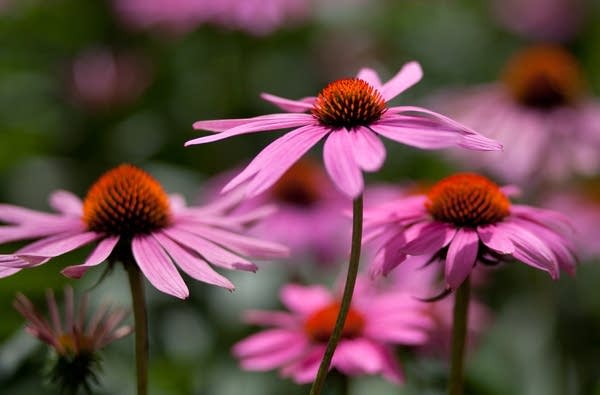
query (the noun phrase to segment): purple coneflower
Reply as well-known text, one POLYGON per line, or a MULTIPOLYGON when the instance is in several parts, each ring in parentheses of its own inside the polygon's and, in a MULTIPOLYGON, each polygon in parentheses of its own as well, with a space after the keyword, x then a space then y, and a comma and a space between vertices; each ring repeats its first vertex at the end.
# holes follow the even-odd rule
POLYGON ((445 279, 448 289, 456 289, 469 275, 477 263, 492 264, 502 260, 515 259, 535 268, 548 272, 553 279, 558 278, 560 268, 572 274, 575 270, 575 260, 568 235, 571 229, 567 219, 556 212, 524 205, 511 204, 507 192, 483 176, 469 173, 463 173, 450 176, 435 184, 426 195, 416 195, 394 201, 368 211, 365 216, 365 240, 377 240, 382 244, 371 265, 372 276, 386 275, 410 255, 424 255, 425 262, 442 261, 445 265, 445 279))
POLYGON ((78 393, 79 389, 84 389, 87 393, 91 393, 91 385, 96 382, 100 363, 99 350, 111 343, 132 333, 132 327, 121 323, 129 313, 123 308, 110 309, 106 306, 100 307, 92 316, 88 318, 88 297, 85 293, 77 309, 75 305, 73 289, 66 286, 64 300, 64 322, 60 316, 59 311, 53 291, 48 290, 46 297, 51 320, 44 318, 26 296, 19 293, 14 303, 16 310, 27 320, 26 331, 51 347, 55 351, 55 356, 50 379, 58 385, 67 393, 78 393))
POLYGON ((300 100, 287 99, 264 93, 263 98, 288 112, 241 119, 199 121, 194 124, 194 128, 218 133, 188 141, 185 146, 212 142, 243 134, 291 128, 295 129, 276 140, 259 153, 251 163, 225 187, 224 192, 247 182, 246 192, 249 197, 256 196, 270 187, 301 157, 322 139, 326 138, 323 155, 326 169, 335 184, 343 193, 352 198, 357 198, 364 189, 362 171, 372 172, 380 169, 387 154, 379 135, 398 142, 425 149, 436 149, 455 146, 478 150, 500 150, 501 145, 444 116, 419 107, 410 106, 388 107, 388 102, 418 82, 422 76, 422 70, 417 62, 409 62, 390 80, 383 85, 374 70, 365 68, 360 71, 356 78, 346 78, 334 81, 325 87, 317 97, 307 97, 300 100))
MULTIPOLYGON (((340 308, 340 300, 323 286, 304 286, 288 284, 281 289, 281 300, 289 312, 277 311, 249 311, 246 316, 246 321, 253 324, 265 325, 271 328, 250 336, 235 345, 232 350, 244 369, 258 371, 278 369, 283 376, 292 378, 296 383, 308 383, 314 380, 340 308)), ((419 345, 427 341, 427 331, 432 323, 429 317, 425 314, 426 304, 417 300, 407 293, 390 291, 380 292, 367 284, 367 279, 360 279, 342 333, 342 338, 334 354, 331 366, 348 376, 368 374, 380 374, 393 383, 403 382, 403 373, 395 357, 392 344, 419 345)))
POLYGON ((146 172, 131 165, 123 164, 107 172, 90 188, 84 201, 66 191, 55 192, 49 201, 58 214, 49 214, 9 205, 0 205, 0 220, 9 224, 0 228, 0 242, 33 239, 41 239, 21 248, 12 255, 0 257, 0 275, 7 276, 24 267, 33 267, 90 243, 99 242, 83 264, 65 268, 62 273, 71 278, 79 278, 89 269, 106 261, 122 261, 126 265, 137 265, 144 275, 158 290, 180 298, 187 298, 189 291, 175 265, 197 280, 229 289, 235 288, 230 281, 212 269, 208 263, 227 269, 255 271, 257 266, 241 256, 260 258, 271 258, 285 256, 288 250, 280 245, 241 235, 245 224, 258 220, 264 211, 259 209, 239 216, 227 216, 223 213, 236 203, 233 196, 203 207, 187 207, 181 197, 167 195, 160 184, 146 172))
POLYGON ((539 45, 519 51, 507 64, 500 81, 460 92, 443 95, 437 99, 439 106, 457 119, 505 145, 505 149, 501 154, 497 153, 463 155, 459 151, 454 154, 471 168, 484 169, 506 181, 526 185, 533 185, 543 182, 556 182, 575 174, 594 174, 600 166, 600 157, 597 153, 600 148, 600 103, 587 94, 582 71, 576 59, 569 53, 560 47, 545 45, 539 45))

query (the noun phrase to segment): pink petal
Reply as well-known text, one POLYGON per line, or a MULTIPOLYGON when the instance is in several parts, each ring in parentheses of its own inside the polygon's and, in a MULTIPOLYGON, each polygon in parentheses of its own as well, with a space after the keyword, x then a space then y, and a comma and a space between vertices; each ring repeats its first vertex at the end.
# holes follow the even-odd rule
POLYGON ((453 120, 441 114, 420 107, 412 106, 401 106, 397 107, 392 107, 387 110, 390 114, 395 113, 412 112, 423 113, 464 134, 459 145, 465 148, 477 150, 502 150, 502 144, 481 135, 468 127, 453 120))
MULTIPOLYGON (((284 165, 291 166, 295 161, 289 163, 289 150, 294 150, 296 159, 303 155, 306 151, 320 140, 327 132, 327 130, 319 127, 303 127, 288 133, 274 141, 261 151, 244 170, 233 179, 223 188, 223 192, 227 192, 238 186, 272 164, 284 160, 284 165), (300 144, 300 148, 295 146, 300 144)), ((281 170, 281 164, 277 169, 281 170)), ((273 173, 266 173, 271 175, 273 173)))
POLYGON ((367 128, 361 127, 349 133, 352 149, 358 165, 365 171, 371 172, 379 170, 383 164, 386 156, 386 149, 377 135, 367 128))
POLYGON ((280 348, 276 349, 264 354, 241 358, 240 365, 244 370, 259 371, 267 371, 288 364, 304 354, 308 341, 305 337, 299 336, 297 340, 289 342, 280 348))
POLYGON ((278 181, 281 177, 292 165, 327 134, 327 130, 319 126, 307 126, 288 133, 289 137, 285 145, 280 145, 281 150, 271 153, 268 157, 264 158, 264 164, 253 179, 248 184, 246 192, 246 196, 249 198, 256 196, 265 191, 278 181))
POLYGON ((83 214, 83 204, 80 198, 70 192, 62 190, 53 192, 50 196, 50 206, 61 213, 67 215, 79 217, 83 214))
POLYGON ((423 75, 422 69, 418 62, 410 62, 405 64, 397 74, 382 86, 381 91, 382 95, 386 102, 389 101, 401 93, 414 85, 420 81, 423 75))
POLYGON ((234 285, 227 279, 212 269, 207 262, 195 256, 165 235, 161 233, 156 233, 154 236, 165 250, 172 258, 177 265, 186 273, 196 280, 226 288, 230 290, 235 289, 234 285))
POLYGON ((446 246, 455 236, 456 232, 456 228, 448 224, 439 222, 425 222, 414 225, 407 230, 407 239, 410 241, 399 250, 409 255, 414 255, 433 254, 446 246))
POLYGON ((330 134, 325 143, 323 155, 326 169, 331 178, 340 191, 349 197, 354 199, 362 193, 364 186, 362 174, 359 168, 353 153, 351 138, 348 131, 344 130, 338 130, 330 134))
POLYGON ((383 358, 379 347, 367 339, 359 338, 354 339, 345 339, 340 342, 334 354, 331 365, 347 375, 374 374, 380 372, 383 366, 383 358))
POLYGON ((302 315, 308 315, 317 310, 328 305, 334 301, 332 294, 328 289, 322 286, 304 286, 292 284, 287 284, 280 290, 280 299, 286 308, 295 313, 302 315))
POLYGON ((211 264, 232 270, 236 270, 257 271, 257 266, 245 259, 236 255, 217 245, 203 238, 177 228, 173 227, 163 231, 168 237, 177 242, 196 252, 211 264))
POLYGON ((30 255, 34 256, 51 257, 55 257, 64 254, 80 247, 96 240, 100 239, 103 236, 95 232, 86 232, 82 233, 62 235, 40 240, 37 242, 27 245, 16 252, 15 255, 24 256, 30 255))
POLYGON ((406 260, 406 254, 399 250, 407 243, 402 233, 384 245, 376 254, 369 269, 369 273, 372 279, 382 275, 386 276, 396 267, 406 260))
POLYGON ((281 372, 284 377, 291 377, 297 384, 304 384, 312 382, 316 377, 320 362, 323 357, 325 349, 325 345, 314 345, 307 348, 306 354, 295 362, 283 368, 281 372))
POLYGON ((514 245, 507 234, 506 234, 500 229, 494 225, 488 225, 486 226, 481 226, 477 228, 477 232, 481 241, 485 245, 489 248, 501 254, 512 254, 515 249, 514 245))
POLYGON ((107 259, 119 241, 119 236, 109 236, 99 242, 99 243, 91 254, 87 258, 84 264, 71 266, 66 268, 61 271, 62 274, 68 277, 78 279, 90 268, 100 264, 107 259))
POLYGON ((387 348, 382 347, 383 364, 382 375, 391 382, 398 385, 404 383, 405 379, 404 373, 396 358, 391 350, 387 348))
POLYGON ((406 345, 420 345, 426 343, 429 337, 426 331, 421 328, 411 328, 406 325, 392 325, 385 323, 374 323, 369 325, 368 330, 365 330, 365 335, 386 343, 392 343, 406 345))
POLYGON ((381 81, 376 71, 370 68, 362 68, 358 73, 356 77, 357 78, 367 82, 374 88, 381 91, 382 85, 381 81))
POLYGON ((151 236, 135 236, 132 241, 132 250, 134 258, 144 275, 154 287, 163 292, 182 299, 189 297, 189 291, 183 280, 171 260, 155 239, 151 236))
POLYGON ((377 133, 396 142, 423 149, 441 149, 456 146, 462 137, 458 132, 445 130, 434 128, 427 128, 423 127, 419 128, 399 126, 383 124, 372 124, 371 129, 377 133))
POLYGON ((296 331, 292 331, 285 329, 269 329, 250 336, 247 338, 235 344, 232 349, 233 354, 239 358, 245 358, 254 356, 267 354, 275 350, 287 347, 289 344, 296 342, 301 341, 304 336, 300 333, 296 331))
POLYGON ((475 230, 467 228, 460 228, 457 232, 449 246, 446 258, 445 273, 446 282, 450 288, 457 289, 468 276, 471 272, 475 263, 478 251, 479 238, 475 230))
POLYGON ((16 268, 6 267, 0 266, 0 278, 4 278, 12 275, 20 271, 21 270, 20 268, 16 268))
POLYGON ((284 98, 274 95, 266 93, 261 93, 261 98, 277 106, 285 111, 294 112, 303 112, 310 111, 313 107, 315 97, 306 97, 299 100, 293 100, 284 98))
POLYGON ((15 224, 28 223, 26 222, 35 223, 43 223, 47 221, 53 221, 59 218, 58 216, 16 206, 4 204, 0 204, 0 222, 15 224))
POLYGON ((0 227, 0 243, 5 243, 15 241, 39 238, 42 237, 53 237, 54 235, 67 233, 72 234, 76 232, 81 233, 86 232, 82 222, 78 219, 74 221, 64 216, 65 220, 61 220, 60 218, 37 223, 29 223, 17 226, 6 226, 0 227))
POLYGON ((194 122, 193 128, 197 130, 204 130, 214 132, 222 132, 226 130, 231 129, 238 126, 246 124, 255 120, 255 118, 243 118, 239 119, 233 119, 211 120, 207 120, 194 122))
POLYGON ((214 142, 235 136, 257 132, 304 126, 314 124, 315 120, 313 116, 309 114, 303 114, 292 113, 288 114, 274 114, 267 116, 252 118, 248 122, 219 133, 190 140, 185 143, 185 146, 214 142))

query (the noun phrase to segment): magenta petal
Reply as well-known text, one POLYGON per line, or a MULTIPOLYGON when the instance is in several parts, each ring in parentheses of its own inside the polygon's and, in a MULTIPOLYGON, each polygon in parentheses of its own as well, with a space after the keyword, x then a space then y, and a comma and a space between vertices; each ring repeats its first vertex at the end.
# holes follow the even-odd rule
POLYGON ((409 255, 433 254, 447 245, 455 236, 457 230, 453 226, 439 222, 426 222, 414 225, 410 228, 407 229, 407 239, 410 241, 399 249, 409 255))
POLYGON ((283 98, 278 96, 266 93, 261 93, 261 98, 277 106, 285 111, 294 112, 303 112, 310 111, 313 107, 315 97, 306 97, 299 100, 295 100, 283 98))
POLYGON ((300 335, 296 339, 291 341, 279 348, 270 351, 270 352, 243 358, 241 359, 240 364, 243 369, 254 371, 267 371, 281 366, 286 365, 290 362, 294 361, 299 357, 303 355, 308 344, 308 340, 300 335))
POLYGON ((382 87, 382 84, 377 72, 370 68, 362 68, 358 73, 356 77, 357 78, 365 81, 371 85, 374 88, 380 91, 382 87))
POLYGON ((294 328, 298 326, 299 322, 298 317, 288 312, 280 311, 252 310, 246 310, 243 316, 243 321, 249 324, 267 326, 272 326, 286 328, 294 328))
POLYGON ((229 129, 252 122, 255 118, 242 118, 240 119, 232 119, 212 120, 198 121, 193 123, 193 128, 197 130, 204 130, 214 132, 222 132, 229 129))
POLYGON ((132 241, 132 250, 134 258, 144 275, 154 287, 163 292, 177 297, 181 299, 186 299, 189 295, 189 291, 183 280, 171 260, 155 239, 151 236, 135 236, 132 241))
POLYGON ((383 164, 386 156, 386 151, 384 146, 379 137, 369 129, 362 127, 354 130, 354 132, 349 133, 350 139, 357 164, 365 171, 373 172, 379 170, 383 164))
POLYGON ((393 269, 406 260, 406 254, 400 251, 400 248, 407 244, 403 234, 401 234, 389 241, 377 252, 373 260, 369 269, 369 273, 372 279, 374 279, 382 275, 387 276, 393 269))
POLYGON ((512 254, 516 248, 508 236, 500 229, 494 225, 488 225, 486 226, 481 226, 477 228, 477 232, 482 243, 489 248, 501 254, 512 254))
MULTIPOLYGON (((223 192, 229 191, 251 178, 264 169, 279 161, 283 161, 284 166, 290 166, 311 147, 319 141, 327 132, 324 128, 316 127, 306 126, 287 133, 274 141, 261 151, 244 170, 233 179, 223 188, 223 192), (290 163, 288 155, 291 148, 295 153, 295 160, 290 163)), ((273 173, 267 171, 266 175, 273 177, 273 173)), ((278 171, 281 171, 281 165, 278 165, 278 171)), ((265 175, 260 177, 264 179, 265 175)))
POLYGON ((226 278, 219 274, 210 267, 207 262, 194 255, 160 232, 153 235, 165 250, 172 258, 177 265, 186 273, 196 280, 226 288, 232 290, 236 287, 226 278))
POLYGON ((293 312, 303 315, 307 315, 333 302, 333 298, 329 290, 322 286, 304 286, 292 284, 288 284, 283 287, 280 292, 280 299, 287 309, 293 312))
POLYGON ((362 338, 345 339, 340 342, 334 354, 331 365, 347 375, 374 374, 380 372, 383 366, 383 358, 380 351, 380 348, 369 340, 362 338))
POLYGON ((370 128, 377 133, 396 142, 423 149, 439 149, 457 146, 462 137, 458 132, 434 128, 420 127, 420 128, 386 124, 373 124, 370 128))
POLYGON ((307 114, 289 113, 291 114, 274 114, 250 119, 248 122, 219 133, 194 139, 186 142, 185 146, 208 143, 221 140, 235 136, 257 132, 276 130, 309 125, 315 123, 314 116, 307 114))
POLYGON ((4 278, 12 275, 20 271, 22 269, 18 268, 6 267, 0 266, 0 278, 4 278))
POLYGON ((546 271, 555 279, 558 278, 559 272, 558 264, 554 255, 548 246, 533 233, 521 226, 508 222, 504 222, 497 225, 509 236, 515 247, 515 250, 512 255, 520 261, 535 268, 546 271))
POLYGON ((286 135, 290 135, 285 145, 280 145, 281 149, 276 152, 271 152, 270 156, 265 159, 265 163, 252 180, 248 184, 246 192, 247 197, 254 197, 265 191, 278 181, 281 176, 302 156, 325 136, 327 132, 323 127, 317 126, 308 126, 294 130, 286 135))
POLYGON ((119 240, 119 236, 110 236, 102 240, 101 240, 94 250, 87 258, 84 264, 71 266, 66 268, 61 271, 62 274, 68 277, 78 279, 90 268, 100 264, 107 259, 119 240))
POLYGON ((479 239, 477 232, 475 230, 467 228, 460 228, 457 232, 449 246, 446 258, 445 273, 446 282, 450 288, 457 289, 470 274, 476 261, 478 251, 479 239))
POLYGON ((413 61, 405 64, 401 69, 394 77, 384 84, 381 90, 382 95, 386 102, 392 99, 401 93, 414 85, 420 81, 423 75, 422 69, 418 62, 413 61))
POLYGON ((15 255, 24 256, 30 255, 48 257, 55 257, 66 253, 98 239, 99 239, 103 236, 94 232, 85 232, 83 233, 71 234, 47 238, 38 241, 22 248, 15 253, 15 255))
POLYGON ((11 224, 34 223, 43 223, 47 221, 52 221, 58 219, 58 216, 16 206, 4 204, 0 204, 0 222, 10 223, 11 224))
POLYGON ((256 265, 245 259, 227 250, 220 246, 201 237, 175 227, 164 229, 164 233, 173 240, 196 252, 211 264, 232 270, 236 270, 257 271, 256 265))
POLYGON ((325 142, 323 155, 326 169, 331 178, 340 191, 349 197, 354 199, 362 193, 364 186, 362 174, 354 156, 351 139, 347 130, 338 130, 331 133, 325 142))
POLYGON ((402 384, 405 380, 405 375, 392 350, 382 346, 383 366, 382 373, 383 377, 393 383, 398 385, 402 384))
POLYGON ((311 347, 307 347, 307 353, 296 361, 283 368, 281 371, 284 377, 291 377, 297 384, 304 384, 312 382, 316 377, 319 366, 325 350, 325 345, 315 345, 311 347))
POLYGON ((83 204, 80 198, 70 192, 62 190, 54 191, 50 196, 50 203, 51 207, 63 214, 80 217, 83 213, 83 204))
POLYGON ((233 354, 239 358, 245 358, 260 355, 267 354, 275 350, 289 346, 292 343, 296 341, 301 340, 303 336, 297 332, 286 329, 268 329, 253 335, 235 344, 232 349, 233 354))

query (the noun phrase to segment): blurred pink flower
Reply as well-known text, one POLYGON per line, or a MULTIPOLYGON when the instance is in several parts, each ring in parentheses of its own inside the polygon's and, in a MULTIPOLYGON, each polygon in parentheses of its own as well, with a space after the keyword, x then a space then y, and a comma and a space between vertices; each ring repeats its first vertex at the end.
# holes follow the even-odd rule
POLYGON ((423 256, 425 262, 443 262, 445 266, 445 280, 447 288, 456 289, 471 273, 476 263, 495 263, 503 260, 514 259, 549 273, 553 279, 558 278, 560 268, 574 275, 575 263, 570 236, 571 228, 566 218, 556 212, 523 205, 510 204, 506 189, 502 189, 486 178, 477 174, 463 173, 445 178, 433 186, 427 194, 408 197, 373 208, 365 212, 365 232, 363 240, 367 242, 376 241, 380 247, 369 268, 372 276, 386 275, 410 256, 423 256))
MULTIPOLYGON (((249 311, 246 316, 246 322, 273 327, 248 337, 233 346, 233 353, 239 359, 243 370, 264 371, 279 368, 282 376, 291 378, 298 383, 307 383, 314 380, 326 347, 326 343, 333 329, 340 305, 339 298, 322 286, 290 285, 283 286, 280 298, 289 312, 277 311, 249 311)), ((341 340, 334 354, 331 366, 346 375, 380 374, 393 383, 403 382, 403 373, 394 355, 392 344, 413 345, 423 344, 427 339, 426 332, 433 322, 424 312, 425 304, 402 292, 381 292, 371 287, 367 280, 359 277, 352 304, 343 331, 341 340)))
MULTIPOLYGON (((439 293, 438 287, 439 283, 440 267, 432 264, 426 265, 426 256, 411 256, 394 270, 385 286, 397 291, 406 292, 418 299, 425 299, 439 293)), ((428 329, 429 336, 427 342, 417 347, 417 352, 427 355, 439 357, 446 357, 450 355, 453 318, 454 295, 452 294, 440 300, 426 303, 426 311, 430 316, 434 324, 428 329)), ((474 348, 480 337, 488 326, 491 320, 491 312, 482 304, 472 297, 469 302, 468 324, 467 329, 468 333, 467 340, 469 348, 474 348)), ((481 270, 475 267, 472 275, 479 279, 482 275, 481 270)))
POLYGON ((246 224, 260 219, 261 209, 240 216, 227 216, 223 213, 240 199, 230 196, 203 207, 187 207, 180 196, 168 196, 157 181, 141 169, 130 165, 122 165, 103 174, 90 189, 84 201, 69 192, 59 190, 51 196, 50 205, 60 213, 48 214, 10 205, 0 205, 0 220, 11 224, 0 228, 0 242, 40 238, 35 242, 27 245, 10 255, 0 256, 0 265, 6 268, 0 274, 9 276, 16 269, 41 265, 51 259, 93 242, 99 242, 83 264, 64 268, 63 274, 72 278, 80 278, 88 269, 106 261, 122 260, 124 264, 136 263, 146 277, 158 290, 180 298, 186 298, 190 293, 175 265, 197 280, 229 289, 235 288, 231 282, 213 270, 208 263, 227 269, 255 271, 257 266, 239 255, 261 258, 274 258, 287 255, 287 248, 240 234, 246 224))
POLYGON ((386 103, 418 82, 423 75, 419 63, 409 62, 391 80, 383 85, 374 70, 365 68, 360 71, 356 78, 340 79, 329 84, 315 97, 308 97, 298 100, 287 99, 264 93, 263 98, 288 112, 241 119, 199 121, 193 124, 195 129, 208 130, 217 133, 188 141, 185 146, 213 142, 240 135, 289 128, 296 128, 269 145, 255 157, 253 161, 224 188, 225 192, 245 183, 248 197, 256 196, 270 187, 301 157, 321 140, 326 139, 323 153, 326 170, 336 186, 348 197, 355 198, 362 193, 364 186, 362 171, 373 172, 381 168, 387 152, 378 134, 398 142, 425 149, 435 149, 454 146, 479 150, 498 150, 502 147, 493 140, 488 139, 444 116, 419 107, 409 106, 387 107, 386 103))
POLYGON ((64 321, 60 318, 59 310, 53 292, 48 289, 47 296, 47 303, 51 319, 49 320, 39 313, 35 307, 25 295, 19 293, 14 303, 16 310, 27 320, 26 331, 51 347, 56 353, 50 372, 50 379, 61 387, 62 393, 78 393, 81 388, 87 393, 91 393, 91 386, 93 382, 97 382, 97 375, 100 369, 100 360, 98 351, 112 342, 125 337, 134 330, 131 326, 121 324, 129 313, 124 309, 118 308, 112 310, 105 306, 100 307, 93 316, 88 317, 88 298, 86 293, 82 298, 77 309, 75 305, 73 289, 66 286, 64 300, 64 321))
POLYGON ((543 203, 545 207, 562 212, 567 216, 574 226, 576 234, 575 242, 578 252, 582 258, 590 259, 600 257, 600 243, 598 243, 600 236, 600 195, 596 185, 585 185, 582 187, 577 187, 562 191, 546 194, 543 203))
POLYGON ((584 14, 584 8, 582 0, 493 0, 493 9, 498 20, 507 28, 515 32, 535 40, 561 41, 570 39, 580 30, 584 14))
POLYGON ((184 34, 195 29, 199 25, 210 19, 214 12, 215 5, 222 0, 113 0, 112 3, 117 16, 122 23, 134 29, 140 29, 144 30, 153 29, 171 34, 184 34))
POLYGON ((152 72, 147 62, 132 52, 114 52, 107 49, 95 49, 86 51, 77 56, 71 67, 69 79, 69 87, 72 98, 75 102, 92 111, 103 111, 130 104, 141 96, 150 83, 152 72))
POLYGON ((562 48, 550 46, 534 46, 516 54, 508 64, 501 81, 461 92, 449 93, 438 98, 438 106, 459 120, 504 144, 506 148, 502 153, 490 153, 483 156, 473 152, 466 155, 457 151, 456 155, 470 167, 488 170, 506 181, 529 185, 545 181, 556 182, 574 173, 593 174, 599 169, 600 161, 600 103, 585 94, 583 78, 577 61, 562 48))
MULTIPOLYGON (((327 177, 321 165, 312 160, 303 158, 294 164, 269 191, 250 199, 246 199, 232 212, 239 214, 261 207, 275 206, 275 210, 250 229, 248 233, 259 238, 266 238, 280 243, 290 248, 290 256, 296 262, 313 262, 324 265, 337 264, 340 259, 345 259, 349 250, 350 238, 350 221, 344 212, 351 209, 346 199, 336 190, 327 177)), ((225 176, 218 176, 207 194, 209 198, 217 195, 230 176, 230 172, 225 176)))
POLYGON ((271 33, 275 30, 294 22, 297 22, 308 17, 311 6, 311 0, 222 0, 213 2, 214 14, 211 21, 229 28, 242 30, 255 35, 265 35, 271 33))

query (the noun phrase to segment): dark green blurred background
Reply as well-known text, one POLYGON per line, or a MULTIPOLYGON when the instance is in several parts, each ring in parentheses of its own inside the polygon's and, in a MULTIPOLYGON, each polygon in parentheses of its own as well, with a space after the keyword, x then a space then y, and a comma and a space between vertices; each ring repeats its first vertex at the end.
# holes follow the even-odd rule
MULTIPOLYGON (((244 163, 277 133, 247 137, 183 149, 184 142, 198 135, 190 126, 197 119, 253 116, 277 111, 258 97, 262 91, 293 98, 316 94, 329 80, 355 74, 360 67, 372 66, 387 80, 408 60, 419 60, 425 72, 424 80, 400 99, 402 103, 423 103, 428 96, 447 88, 496 80, 503 63, 513 51, 531 42, 533 38, 508 31, 494 16, 492 5, 486 1, 385 0, 357 1, 331 0, 315 3, 306 19, 262 37, 205 23, 179 35, 161 30, 134 30, 120 24, 108 1, 62 0, 0 0, 0 201, 40 209, 48 209, 46 198, 55 189, 70 189, 82 197, 90 184, 105 170, 124 161, 140 165, 157 177, 169 191, 182 193, 191 201, 198 199, 206 178, 244 163), (94 51, 135 57, 138 69, 121 84, 134 78, 135 88, 109 90, 108 98, 90 102, 74 92, 72 71, 77 57, 94 51)), ((576 277, 553 282, 545 274, 517 264, 499 270, 479 296, 493 311, 494 321, 468 362, 468 387, 471 394, 486 395, 522 394, 527 395, 600 394, 600 267, 597 262, 583 262, 576 277)), ((207 394, 214 395, 305 393, 309 390, 277 377, 276 373, 241 372, 229 351, 232 344, 253 330, 240 323, 240 313, 247 308, 277 308, 277 290, 290 276, 286 262, 263 265, 257 274, 229 273, 237 288, 234 293, 190 281, 191 298, 181 302, 149 288, 151 347, 151 395, 207 394)), ((88 250, 84 249, 37 269, 0 280, 0 395, 55 394, 40 377, 46 350, 22 331, 23 320, 10 306, 16 292, 21 290, 41 303, 45 288, 61 289, 66 280, 58 273, 63 266, 80 262, 88 250)), ((351 394, 443 394, 446 362, 406 356, 407 386, 401 390, 376 377, 353 380, 351 394)), ((388 158, 382 171, 368 179, 372 181, 435 180, 454 171, 436 152, 425 153, 389 144, 388 158)), ((600 4, 588 2, 579 28, 565 43, 581 59, 592 93, 600 93, 600 4)), ((106 351, 101 394, 133 394, 133 340, 131 336, 110 346, 106 351)), ((92 291, 97 302, 109 300, 117 304, 130 304, 125 275, 118 269, 92 291)), ((73 284, 79 292, 92 287, 101 274, 99 269, 73 284)), ((330 272, 310 280, 330 284, 337 274, 330 272)), ((16 245, 6 245, 1 251, 13 251, 16 245)))

